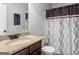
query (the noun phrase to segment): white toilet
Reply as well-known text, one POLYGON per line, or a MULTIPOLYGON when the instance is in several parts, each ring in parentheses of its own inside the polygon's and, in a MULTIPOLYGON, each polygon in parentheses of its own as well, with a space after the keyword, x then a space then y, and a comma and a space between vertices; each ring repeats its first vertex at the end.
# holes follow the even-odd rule
POLYGON ((45 55, 53 55, 55 51, 55 49, 51 46, 44 46, 42 49, 42 54, 45 55))

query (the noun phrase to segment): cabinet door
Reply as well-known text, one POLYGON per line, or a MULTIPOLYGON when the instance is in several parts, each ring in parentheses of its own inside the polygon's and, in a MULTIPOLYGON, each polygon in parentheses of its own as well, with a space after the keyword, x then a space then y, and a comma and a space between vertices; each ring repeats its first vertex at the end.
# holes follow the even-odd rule
POLYGON ((39 49, 32 54, 33 55, 41 55, 41 49, 39 49))
POLYGON ((30 46, 30 54, 32 54, 36 51, 41 48, 41 41, 38 42, 30 46))
POLYGON ((7 25, 7 6, 4 4, 0 4, 0 37, 2 35, 6 35, 7 25))
POLYGON ((20 51, 13 54, 14 55, 29 55, 29 47, 26 48, 20 51))

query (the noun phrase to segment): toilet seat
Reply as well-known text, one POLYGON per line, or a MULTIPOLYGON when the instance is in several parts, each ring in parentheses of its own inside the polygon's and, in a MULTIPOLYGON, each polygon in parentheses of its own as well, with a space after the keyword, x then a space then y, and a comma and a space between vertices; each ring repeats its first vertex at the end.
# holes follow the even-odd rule
POLYGON ((45 46, 42 48, 42 52, 47 55, 52 55, 55 51, 55 49, 51 46, 45 46))

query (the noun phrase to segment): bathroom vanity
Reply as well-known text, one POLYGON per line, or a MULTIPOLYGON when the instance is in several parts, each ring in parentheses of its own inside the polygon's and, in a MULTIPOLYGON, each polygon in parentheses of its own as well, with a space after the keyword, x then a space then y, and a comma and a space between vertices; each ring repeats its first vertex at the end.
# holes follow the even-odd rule
MULTIPOLYGON (((1 52, 7 53, 7 55, 40 55, 41 54, 41 45, 42 45, 42 39, 43 39, 43 37, 35 36, 34 35, 26 35, 26 36, 23 36, 18 39, 13 39, 13 40, 10 40, 8 39, 8 40, 0 41, 1 44, 0 44, 0 54, 1 52)), ((5 55, 5 54, 2 54, 5 55)), ((1 55, 1 54, 0 55, 1 55)))
POLYGON ((12 54, 13 55, 41 55, 41 47, 42 41, 41 40, 37 42, 27 47, 26 47, 23 49, 12 54))

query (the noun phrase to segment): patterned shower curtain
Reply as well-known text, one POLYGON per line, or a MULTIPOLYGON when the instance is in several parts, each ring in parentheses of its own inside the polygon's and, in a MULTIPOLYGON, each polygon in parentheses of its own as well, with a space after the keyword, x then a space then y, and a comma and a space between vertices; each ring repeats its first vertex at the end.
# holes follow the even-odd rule
POLYGON ((44 34, 45 38, 44 45, 46 45, 53 46, 55 49, 56 50, 55 53, 63 55, 79 55, 79 17, 61 17, 57 18, 55 20, 55 18, 47 20, 44 21, 44 34))

